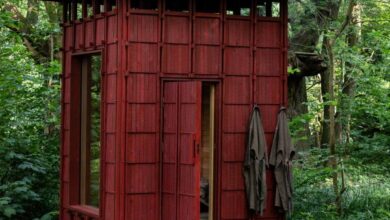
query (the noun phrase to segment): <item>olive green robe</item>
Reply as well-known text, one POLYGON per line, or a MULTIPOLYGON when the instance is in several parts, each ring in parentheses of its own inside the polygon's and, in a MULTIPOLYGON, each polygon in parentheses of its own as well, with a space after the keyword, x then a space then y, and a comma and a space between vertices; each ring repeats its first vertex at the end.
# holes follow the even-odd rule
POLYGON ((253 110, 250 118, 248 134, 247 146, 245 159, 244 164, 244 175, 247 199, 250 213, 258 214, 262 215, 266 205, 266 195, 267 191, 266 184, 266 166, 268 166, 268 160, 266 143, 263 126, 261 121, 259 108, 256 105, 253 110))
POLYGON ((292 210, 292 160, 295 154, 295 150, 292 143, 288 126, 288 121, 285 108, 281 108, 279 112, 278 117, 277 126, 275 132, 269 161, 270 165, 274 166, 274 171, 276 183, 275 206, 285 213, 290 215, 292 210))

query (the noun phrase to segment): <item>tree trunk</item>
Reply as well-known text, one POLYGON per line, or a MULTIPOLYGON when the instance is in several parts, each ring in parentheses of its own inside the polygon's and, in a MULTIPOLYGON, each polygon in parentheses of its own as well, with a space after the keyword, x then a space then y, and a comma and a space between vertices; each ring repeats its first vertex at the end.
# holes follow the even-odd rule
MULTIPOLYGON (((341 196, 344 191, 344 185, 342 185, 342 190, 339 190, 338 177, 338 160, 336 148, 336 131, 335 133, 336 123, 335 119, 336 113, 336 107, 334 102, 336 97, 334 88, 335 82, 334 83, 335 75, 335 59, 333 47, 337 39, 341 36, 343 32, 348 26, 351 20, 352 11, 355 4, 355 0, 350 0, 349 3, 345 19, 338 29, 334 32, 334 36, 331 40, 328 33, 325 34, 324 43, 326 53, 328 62, 328 68, 327 75, 324 75, 323 84, 325 93, 327 89, 328 100, 329 102, 325 106, 324 113, 328 113, 327 117, 328 117, 330 121, 324 120, 329 125, 328 134, 328 145, 330 153, 329 160, 329 164, 333 171, 332 177, 333 183, 333 187, 336 198, 335 201, 336 208, 340 217, 342 214, 342 200, 341 196)), ((344 183, 344 174, 342 174, 342 184, 344 183)), ((321 140, 323 141, 327 139, 321 140)), ((325 128, 324 131, 325 134, 325 128)))
MULTIPOLYGON (((288 82, 288 104, 289 102, 288 116, 291 118, 308 113, 308 108, 306 104, 307 100, 306 85, 305 77, 289 77, 288 82)), ((300 137, 307 137, 308 140, 298 140, 295 144, 298 150, 303 150, 310 146, 311 143, 310 138, 311 137, 310 133, 309 124, 305 122, 304 129, 297 135, 300 137)))
MULTIPOLYGON (((354 65, 351 61, 347 60, 345 62, 345 72, 343 78, 342 91, 341 89, 342 95, 340 101, 339 115, 340 117, 337 123, 341 125, 337 126, 345 128, 338 131, 340 133, 336 136, 341 137, 336 141, 341 144, 344 139, 346 144, 350 144, 350 133, 351 107, 355 93, 356 82, 353 77, 354 65)), ((353 6, 352 14, 352 18, 351 18, 353 26, 349 31, 346 37, 346 40, 349 47, 355 47, 359 43, 360 37, 361 26, 360 15, 360 6, 356 2, 353 6)))
MULTIPOLYGON (((326 63, 319 54, 314 53, 319 42, 320 37, 323 31, 329 29, 330 21, 336 19, 339 13, 340 1, 326 0, 328 1, 318 0, 311 0, 311 2, 316 8, 316 10, 308 10, 303 13, 304 16, 298 18, 293 25, 297 27, 302 27, 291 39, 291 50, 295 52, 305 52, 300 54, 296 60, 290 61, 293 67, 301 69, 301 79, 295 79, 296 76, 289 76, 289 99, 290 117, 307 113, 307 107, 302 107, 307 100, 306 89, 306 85, 304 77, 309 76, 313 76, 321 74, 322 82, 322 93, 324 94, 328 93, 327 87, 328 83, 328 73, 325 73, 327 67, 326 63), (308 21, 312 21, 312 23, 308 25, 308 21)), ((324 109, 324 119, 322 120, 321 135, 321 145, 326 147, 328 146, 329 132, 329 127, 328 123, 329 119, 328 114, 329 111, 327 105, 324 109)), ((314 142, 319 142, 316 140, 309 140, 304 146, 314 142)), ((302 2, 298 2, 294 4, 307 4, 302 2)), ((309 131, 307 126, 305 130, 309 131)))
MULTIPOLYGON (((335 106, 333 103, 327 106, 327 110, 329 119, 329 132, 328 143, 330 152, 329 163, 333 170, 332 181, 333 179, 333 187, 336 198, 335 202, 336 208, 338 213, 341 214, 341 197, 339 188, 338 183, 338 165, 336 148, 335 137, 335 106)), ((324 42, 329 63, 328 74, 328 83, 327 88, 329 101, 333 102, 335 100, 334 83, 334 76, 335 70, 334 63, 335 63, 333 51, 333 46, 331 41, 326 37, 324 42)))
POLYGON ((329 112, 329 106, 328 104, 330 99, 329 98, 329 87, 330 81, 329 77, 330 75, 329 70, 330 66, 326 72, 321 73, 321 89, 322 97, 324 105, 323 110, 323 116, 321 124, 321 148, 328 148, 330 132, 329 129, 330 129, 329 124, 330 119, 329 112))

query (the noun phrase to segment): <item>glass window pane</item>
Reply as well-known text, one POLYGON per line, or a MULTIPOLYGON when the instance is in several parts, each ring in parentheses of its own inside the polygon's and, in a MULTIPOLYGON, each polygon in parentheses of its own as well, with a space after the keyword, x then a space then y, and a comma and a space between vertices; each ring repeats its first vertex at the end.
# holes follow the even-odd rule
POLYGON ((77 4, 76 2, 77 6, 77 20, 82 19, 83 16, 82 11, 82 4, 77 4))
POLYGON ((264 17, 280 17, 280 4, 279 0, 257 0, 256 6, 257 16, 264 17))
POLYGON ((226 3, 226 13, 227 15, 246 16, 250 16, 251 12, 250 13, 251 5, 251 1, 249 0, 243 0, 239 1, 233 0, 227 0, 226 3))
POLYGON ((82 205, 88 205, 96 207, 99 207, 100 175, 100 153, 101 149, 100 142, 100 126, 101 116, 100 112, 101 100, 101 56, 90 56, 83 59, 82 67, 81 88, 81 129, 80 170, 80 201, 82 205))
POLYGON ((272 17, 280 17, 280 3, 278 2, 272 2, 272 17))
POLYGON ((101 80, 100 67, 101 65, 100 60, 100 56, 93 56, 91 60, 91 97, 91 119, 90 138, 91 136, 90 144, 91 142, 90 149, 90 196, 89 200, 90 204, 97 207, 99 206, 99 197, 100 175, 100 148, 101 150, 100 141, 100 105, 101 99, 100 84, 101 80))
POLYGON ((87 4, 87 15, 88 17, 92 17, 94 14, 92 4, 87 4))
POLYGON ((266 15, 266 2, 264 1, 258 1, 256 8, 257 10, 257 15, 263 17, 267 16, 266 15))
POLYGON ((220 1, 218 0, 197 0, 195 1, 196 7, 196 12, 217 13, 221 12, 220 11, 220 1))
POLYGON ((130 0, 131 8, 134 9, 139 9, 154 10, 158 10, 158 1, 156 0, 132 0, 131 2, 130 0))
POLYGON ((167 0, 165 3, 165 10, 168 11, 174 11, 185 12, 189 12, 189 0, 167 0))

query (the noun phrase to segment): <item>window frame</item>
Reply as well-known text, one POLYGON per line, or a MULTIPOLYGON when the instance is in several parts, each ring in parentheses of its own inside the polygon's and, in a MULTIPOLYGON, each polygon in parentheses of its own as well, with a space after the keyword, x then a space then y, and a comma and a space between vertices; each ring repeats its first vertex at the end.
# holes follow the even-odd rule
MULTIPOLYGON (((105 113, 103 110, 105 87, 104 70, 104 51, 102 48, 101 50, 97 50, 85 52, 73 53, 71 57, 71 81, 69 91, 65 91, 66 93, 70 93, 70 135, 72 138, 70 139, 69 160, 67 161, 69 168, 69 209, 83 214, 93 218, 98 218, 103 209, 104 193, 103 189, 104 177, 104 167, 103 169, 105 147, 103 135, 105 113), (82 191, 81 186, 81 151, 82 147, 81 140, 82 140, 81 127, 82 119, 81 114, 82 110, 81 106, 82 102, 81 92, 82 80, 82 70, 84 61, 87 57, 90 61, 92 56, 99 56, 101 61, 100 72, 100 142, 100 152, 99 159, 100 157, 99 171, 100 175, 99 180, 99 207, 95 207, 91 205, 83 204, 81 200, 81 195, 82 191)), ((91 71, 90 67, 87 71, 91 71)))
POLYGON ((282 0, 256 0, 255 3, 255 8, 254 8, 256 16, 259 19, 265 19, 276 20, 280 20, 282 16, 282 6, 283 2, 282 0), (264 3, 264 15, 260 15, 258 10, 259 10, 258 6, 261 1, 264 3), (276 3, 277 3, 278 7, 279 7, 277 13, 278 11, 278 16, 275 16, 273 15, 274 11, 273 4, 276 3))
POLYGON ((240 2, 244 5, 243 6, 247 3, 249 4, 248 7, 239 7, 240 5, 236 1, 232 0, 224 0, 224 7, 223 12, 227 18, 238 18, 250 20, 253 15, 253 2, 250 0, 247 1, 249 2, 240 2), (249 13, 247 15, 243 15, 240 11, 244 9, 249 9, 249 13), (235 12, 240 12, 237 14, 235 14, 235 12), (234 14, 232 14, 228 13, 230 12, 234 14), (234 5, 231 5, 229 4, 233 4, 234 5), (234 7, 237 6, 237 8, 234 7), (229 10, 232 9, 234 10, 229 10), (232 7, 234 8, 231 8, 232 7), (238 11, 235 11, 236 10, 238 11))
POLYGON ((91 2, 83 1, 65 1, 63 5, 62 20, 62 24, 70 24, 84 21, 85 20, 89 20, 95 17, 103 16, 107 14, 113 14, 117 13, 118 0, 96 0, 91 2))

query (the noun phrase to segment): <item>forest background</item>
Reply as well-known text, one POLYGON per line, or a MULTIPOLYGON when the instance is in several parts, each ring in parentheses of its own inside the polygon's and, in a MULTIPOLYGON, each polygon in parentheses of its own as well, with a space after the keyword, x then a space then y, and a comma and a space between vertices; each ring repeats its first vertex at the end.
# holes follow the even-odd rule
MULTIPOLYGON (((390 219, 390 30, 390 0, 289 0, 289 35, 290 39, 289 62, 289 107, 290 127, 298 152, 294 164, 294 201, 295 207, 292 219, 390 219)), ((61 15, 61 6, 55 3, 32 0, 0 0, 0 219, 40 219, 44 220, 57 219, 59 196, 59 146, 61 54, 59 50, 61 42, 61 30, 59 26, 61 15)))

